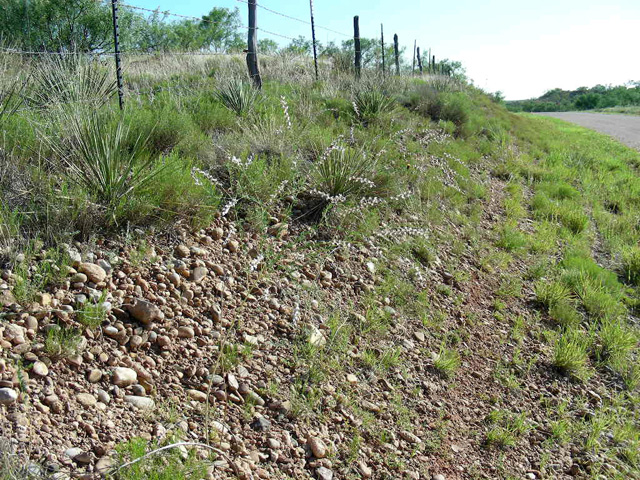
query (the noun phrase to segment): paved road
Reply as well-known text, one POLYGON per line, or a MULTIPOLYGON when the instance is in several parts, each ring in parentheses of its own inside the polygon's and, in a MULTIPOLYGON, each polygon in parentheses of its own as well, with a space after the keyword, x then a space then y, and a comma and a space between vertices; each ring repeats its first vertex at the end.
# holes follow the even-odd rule
POLYGON ((619 140, 623 143, 633 148, 640 150, 640 116, 613 114, 585 113, 579 112, 549 112, 539 114, 568 121, 609 135, 619 140))

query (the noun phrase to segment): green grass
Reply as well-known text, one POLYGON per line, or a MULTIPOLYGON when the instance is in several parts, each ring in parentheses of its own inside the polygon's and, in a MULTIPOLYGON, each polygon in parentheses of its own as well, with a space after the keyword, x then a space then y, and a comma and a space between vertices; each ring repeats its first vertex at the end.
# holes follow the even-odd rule
MULTIPOLYGON (((153 455, 148 456, 133 465, 119 470, 117 478, 124 480, 190 480, 194 478, 204 478, 207 473, 208 462, 199 458, 194 447, 182 447, 186 450, 175 448, 153 455)), ((149 452, 163 445, 151 443, 141 438, 133 438, 127 442, 119 444, 116 449, 119 455, 121 463, 132 461, 141 458, 149 452)))
POLYGON ((433 362, 434 367, 440 374, 446 378, 453 378, 455 374, 460 366, 461 362, 459 353, 455 350, 442 346, 439 352, 433 362))

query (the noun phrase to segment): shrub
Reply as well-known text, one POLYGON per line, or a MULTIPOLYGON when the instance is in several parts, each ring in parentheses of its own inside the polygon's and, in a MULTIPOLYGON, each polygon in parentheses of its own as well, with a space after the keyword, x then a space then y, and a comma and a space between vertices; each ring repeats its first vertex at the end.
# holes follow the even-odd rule
POLYGON ((247 82, 236 79, 225 81, 215 92, 216 97, 224 106, 233 111, 240 116, 244 116, 252 111, 258 98, 259 91, 247 82))

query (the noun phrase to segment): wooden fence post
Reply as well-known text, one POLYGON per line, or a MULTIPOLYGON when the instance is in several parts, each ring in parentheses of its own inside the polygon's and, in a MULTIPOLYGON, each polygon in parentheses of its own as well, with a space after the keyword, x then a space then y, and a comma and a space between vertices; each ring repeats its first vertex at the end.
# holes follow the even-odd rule
POLYGON ((257 0, 248 0, 248 44, 246 60, 249 73, 254 85, 257 89, 261 89, 262 85, 257 56, 257 19, 256 10, 257 0))
POLYGON ((437 74, 437 68, 436 64, 435 55, 433 55, 432 58, 432 69, 433 73, 437 74))
POLYGON ((354 62, 355 66, 355 73, 357 78, 360 78, 361 74, 361 46, 360 42, 359 21, 359 16, 354 16, 354 40, 355 58, 354 62))
POLYGON ((423 67, 420 55, 420 47, 417 47, 417 61, 420 74, 421 76, 423 72, 423 67))
POLYGON ((383 24, 381 24, 381 40, 382 64, 382 68, 383 78, 385 75, 385 50, 384 39, 383 24))
POLYGON ((416 60, 416 56, 417 40, 414 40, 413 60, 412 65, 412 75, 416 74, 415 73, 416 60))
POLYGON ((395 58, 396 74, 400 76, 399 57, 399 52, 398 35, 394 33, 394 48, 395 58))
POLYGON ((122 74, 120 53, 119 36, 118 13, 118 0, 111 0, 113 25, 114 45, 114 52, 116 67, 116 72, 119 106, 120 110, 123 110, 124 104, 124 91, 122 74))
POLYGON ((315 28, 314 14, 313 5, 313 0, 310 0, 310 4, 311 26, 312 34, 313 48, 313 52, 315 72, 316 82, 319 78, 318 70, 317 47, 315 28))

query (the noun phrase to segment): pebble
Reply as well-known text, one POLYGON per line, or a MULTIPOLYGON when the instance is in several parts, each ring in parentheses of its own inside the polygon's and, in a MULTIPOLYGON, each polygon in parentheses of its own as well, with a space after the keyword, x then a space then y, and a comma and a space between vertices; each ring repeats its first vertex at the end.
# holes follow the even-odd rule
POLYGON ((46 364, 40 361, 36 361, 33 365, 31 369, 31 372, 38 376, 42 377, 47 376, 49 372, 48 368, 46 364))
POLYGON ((186 326, 182 326, 178 328, 178 336, 181 338, 185 338, 189 339, 194 338, 195 334, 194 329, 191 327, 186 326))
POLYGON ((362 460, 358 462, 358 468, 363 478, 371 478, 373 473, 371 468, 369 467, 362 460))
POLYGON ((198 283, 202 281, 206 276, 208 274, 208 270, 204 267, 197 267, 191 272, 191 276, 190 278, 192 282, 198 283))
POLYGON ((87 393, 81 393, 77 395, 76 394, 76 399, 80 404, 86 408, 89 408, 95 406, 97 402, 96 398, 92 395, 87 393))
POLYGON ((103 282, 107 275, 106 271, 98 265, 92 263, 88 263, 84 262, 86 263, 81 263, 78 269, 79 273, 85 274, 90 281, 97 284, 103 282))
POLYGON ((116 367, 114 371, 112 379, 112 383, 117 386, 122 387, 126 387, 136 383, 137 379, 137 374, 134 369, 122 367, 116 367))
POLYGON ((147 397, 128 395, 124 398, 127 403, 141 410, 146 410, 154 408, 155 404, 152 398, 147 397))
POLYGON ((0 405, 9 405, 15 403, 18 398, 18 393, 14 390, 10 388, 0 388, 0 405))
POLYGON ((206 393, 193 389, 191 389, 187 391, 188 395, 194 400, 202 403, 206 402, 207 398, 207 397, 206 393))
POLYGON ((432 476, 432 480, 446 480, 443 474, 437 474, 432 476))
POLYGON ((312 452, 314 457, 320 459, 325 458, 327 454, 327 448, 324 443, 320 438, 309 436, 307 440, 307 443, 312 452))
POLYGON ((264 431, 262 432, 269 430, 271 426, 271 422, 267 419, 265 417, 259 416, 261 417, 256 417, 250 425, 250 426, 253 430, 260 431, 264 431))
POLYGON ((133 305, 126 305, 126 307, 133 318, 143 324, 148 325, 155 321, 160 321, 164 319, 164 315, 160 308, 149 302, 138 298, 133 305))
POLYGON ((318 479, 321 480, 332 480, 333 478, 333 472, 329 469, 325 467, 320 467, 316 469, 316 474, 318 479))
POLYGON ((111 399, 108 393, 102 389, 98 389, 97 392, 97 396, 100 402, 101 402, 106 405, 110 403, 111 399))

